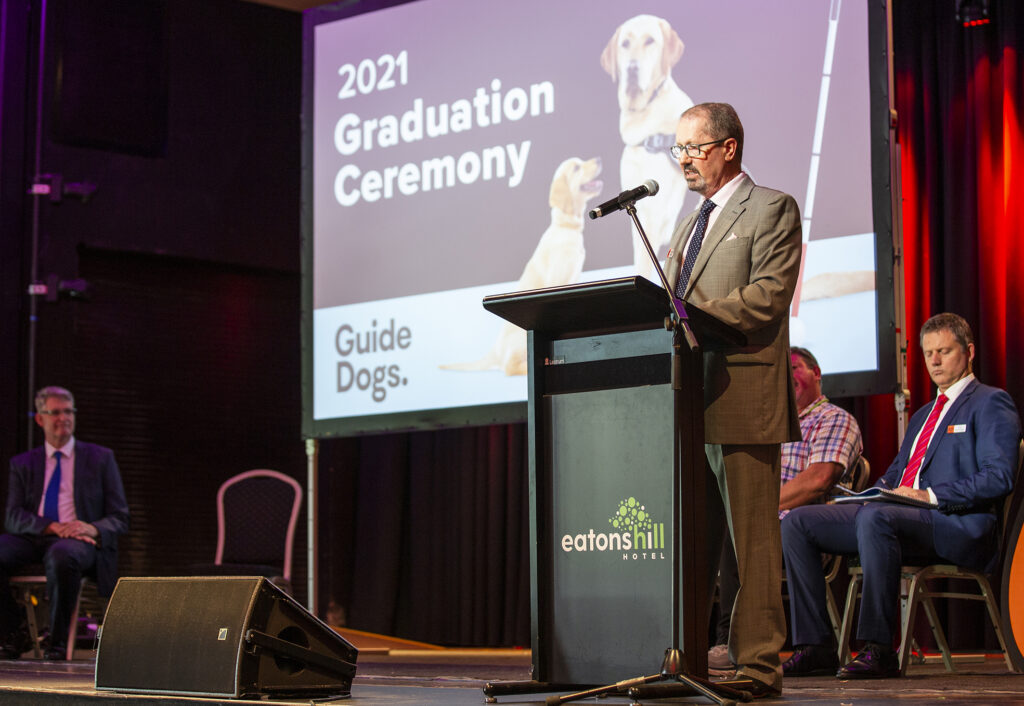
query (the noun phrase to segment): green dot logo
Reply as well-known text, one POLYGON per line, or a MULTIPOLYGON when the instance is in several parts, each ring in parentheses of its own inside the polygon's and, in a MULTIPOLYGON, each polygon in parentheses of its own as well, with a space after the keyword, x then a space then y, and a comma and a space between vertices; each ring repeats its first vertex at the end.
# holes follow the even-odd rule
POLYGON ((640 504, 635 497, 629 497, 620 502, 616 512, 608 521, 614 528, 627 530, 631 532, 646 532, 652 529, 653 523, 644 505, 640 504))

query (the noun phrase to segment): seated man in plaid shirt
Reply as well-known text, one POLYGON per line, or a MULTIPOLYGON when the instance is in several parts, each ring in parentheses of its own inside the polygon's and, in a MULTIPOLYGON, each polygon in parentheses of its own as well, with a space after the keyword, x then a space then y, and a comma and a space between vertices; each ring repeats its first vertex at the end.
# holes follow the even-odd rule
MULTIPOLYGON (((792 508, 827 500, 834 485, 847 479, 850 471, 862 452, 861 430, 852 415, 830 402, 821 392, 821 370, 813 354, 803 348, 791 347, 791 364, 803 441, 782 444, 782 485, 780 493, 779 516, 781 520, 792 508)), ((716 627, 716 644, 708 652, 709 668, 718 672, 731 670, 733 666, 728 654, 728 640, 732 607, 738 587, 736 560, 731 542, 725 541, 722 550, 719 575, 720 618, 716 627)))

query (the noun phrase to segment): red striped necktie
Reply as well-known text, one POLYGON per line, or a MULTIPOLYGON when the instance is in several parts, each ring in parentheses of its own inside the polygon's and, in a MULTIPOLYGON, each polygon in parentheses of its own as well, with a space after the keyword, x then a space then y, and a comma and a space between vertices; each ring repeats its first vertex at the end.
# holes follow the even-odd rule
POLYGON ((898 487, 913 487, 939 417, 944 406, 948 399, 944 394, 940 394, 937 398, 923 428, 901 481, 898 487))

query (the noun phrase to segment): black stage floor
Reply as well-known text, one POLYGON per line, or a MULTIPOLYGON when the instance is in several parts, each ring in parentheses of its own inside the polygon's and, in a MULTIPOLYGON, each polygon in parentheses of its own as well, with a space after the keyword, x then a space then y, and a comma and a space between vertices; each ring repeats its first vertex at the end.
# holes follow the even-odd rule
MULTIPOLYGON (((485 701, 482 688, 487 681, 523 680, 529 677, 530 658, 528 652, 507 650, 470 650, 410 651, 360 655, 350 700, 335 703, 365 706, 417 706, 481 704, 485 701)), ((844 682, 828 677, 786 680, 783 697, 773 702, 791 704, 834 704, 872 706, 896 702, 907 705, 1024 704, 1024 676, 1007 672, 1004 661, 992 657, 958 665, 959 673, 948 675, 940 663, 911 666, 908 676, 901 679, 844 682)), ((238 700, 177 696, 122 694, 94 690, 94 660, 89 658, 62 663, 23 660, 0 662, 0 704, 119 706, 168 706, 172 704, 239 704, 238 700)), ((532 706, 545 704, 546 694, 499 697, 498 703, 532 706)), ((697 696, 644 702, 645 703, 710 703, 697 696)), ((590 698, 579 703, 630 704, 629 698, 614 696, 599 700, 590 698)), ((305 700, 263 700, 263 704, 310 704, 305 700)), ((617 680, 631 675, 614 675, 617 680)))

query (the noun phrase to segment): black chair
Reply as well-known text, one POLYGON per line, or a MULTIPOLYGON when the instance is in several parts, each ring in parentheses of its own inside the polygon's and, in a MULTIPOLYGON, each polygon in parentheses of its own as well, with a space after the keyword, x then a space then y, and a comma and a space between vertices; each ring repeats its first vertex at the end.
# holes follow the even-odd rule
MULTIPOLYGON (((33 646, 33 653, 36 658, 42 658, 39 624, 37 618, 36 606, 41 603, 45 593, 47 579, 42 564, 27 566, 8 578, 9 583, 15 594, 15 600, 25 609, 27 626, 33 646)), ((91 577, 83 576, 71 618, 67 640, 66 660, 72 660, 77 637, 82 592, 91 577)))
POLYGON ((199 575, 264 576, 288 593, 293 592, 291 583, 294 535, 302 500, 302 488, 296 480, 278 471, 259 469, 244 472, 230 478, 222 484, 217 494, 218 538, 214 564, 193 565, 193 573, 199 575))

